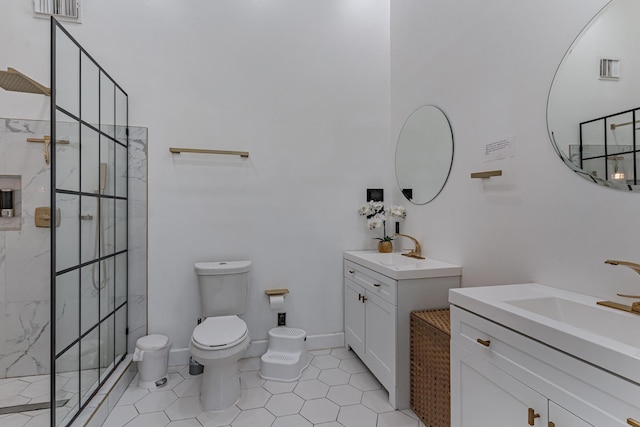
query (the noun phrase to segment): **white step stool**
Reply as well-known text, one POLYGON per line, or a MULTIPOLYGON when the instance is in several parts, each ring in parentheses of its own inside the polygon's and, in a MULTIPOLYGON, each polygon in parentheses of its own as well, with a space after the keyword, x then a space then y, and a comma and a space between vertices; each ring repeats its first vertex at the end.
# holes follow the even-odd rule
POLYGON ((266 353, 261 356, 261 364, 260 375, 263 379, 287 382, 295 381, 299 379, 303 370, 308 366, 311 358, 307 353, 306 342, 306 332, 301 329, 286 327, 276 327, 269 330, 269 347, 266 353))

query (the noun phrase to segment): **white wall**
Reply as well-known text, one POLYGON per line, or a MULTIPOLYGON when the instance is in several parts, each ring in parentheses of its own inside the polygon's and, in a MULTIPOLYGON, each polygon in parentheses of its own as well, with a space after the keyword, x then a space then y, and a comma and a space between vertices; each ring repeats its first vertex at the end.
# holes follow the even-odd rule
MULTIPOLYGON (((404 231, 421 238, 428 256, 459 263, 463 266, 463 285, 468 286, 535 281, 588 294, 611 297, 618 291, 637 292, 639 283, 635 272, 602 264, 608 258, 640 261, 637 244, 640 229, 632 224, 635 210, 640 209, 640 196, 599 187, 575 175, 556 157, 547 135, 545 116, 547 97, 554 73, 566 50, 583 27, 607 1, 601 0, 583 0, 523 2, 462 0, 454 2, 413 0, 392 3, 391 50, 391 136, 396 139, 405 117, 419 105, 434 104, 442 108, 451 121, 455 143, 455 154, 451 176, 441 195, 429 205, 409 207, 404 231), (512 134, 516 141, 516 157, 483 164, 482 151, 486 143, 512 134), (469 179, 470 172, 503 169, 504 176, 485 181, 469 179)), ((403 196, 394 188, 395 201, 403 196)))
POLYGON ((267 339, 267 330, 276 325, 276 314, 269 309, 264 289, 287 287, 291 291, 286 300, 288 324, 305 329, 309 335, 342 332, 342 250, 374 244, 364 236, 365 222, 355 214, 367 187, 382 187, 385 183, 383 150, 388 144, 389 48, 389 7, 386 1, 333 0, 329 1, 254 1, 196 2, 197 11, 175 18, 175 7, 154 6, 146 36, 144 61, 138 63, 144 70, 131 85, 141 91, 131 97, 141 104, 132 115, 145 117, 150 129, 150 239, 149 311, 151 332, 169 332, 177 348, 186 346, 200 311, 193 262, 210 260, 251 259, 253 263, 246 319, 252 339, 267 339), (248 150, 250 159, 171 155, 168 146, 248 150))
MULTIPOLYGON (((193 261, 248 258, 254 261, 247 321, 253 338, 263 338, 276 319, 267 307, 264 288, 290 287, 286 308, 291 325, 304 327, 310 335, 342 331, 342 250, 374 246, 362 220, 355 213, 367 187, 386 187, 388 201, 402 202, 392 174, 393 148, 405 117, 418 106, 432 103, 442 108, 451 120, 456 147, 452 175, 440 196, 427 206, 411 206, 402 231, 420 238, 429 256, 463 264, 464 286, 532 281, 609 297, 616 291, 633 292, 638 282, 632 272, 602 264, 605 258, 638 259, 635 245, 640 230, 621 219, 640 206, 638 196, 597 187, 574 175, 555 157, 545 127, 546 96, 558 63, 581 28, 604 4, 604 0, 581 0, 525 2, 459 0, 455 2, 412 0, 391 3, 384 1, 345 0, 305 1, 192 1, 190 11, 171 1, 119 1, 87 2, 83 24, 67 27, 130 94, 131 123, 149 126, 149 270, 150 332, 168 333, 177 348, 186 346, 199 311, 193 261), (516 157, 488 164, 481 162, 483 145, 507 134, 516 136, 516 157), (169 146, 250 150, 250 159, 170 155, 169 146), (501 168, 505 176, 485 181, 469 179, 470 172, 501 168)), ((29 64, 45 66, 49 58, 39 38, 47 38, 47 25, 30 18, 27 5, 13 6, 0 17, 0 35, 5 41, 9 30, 22 52, 1 44, 0 59, 30 74, 29 64)), ((27 107, 6 102, 0 96, 0 117, 23 113, 27 107)), ((25 113, 39 114, 37 104, 25 113)))
MULTIPOLYGON (((199 311, 193 262, 207 260, 252 259, 253 265, 247 320, 253 339, 267 338, 267 330, 276 324, 276 314, 270 311, 263 289, 288 287, 291 292, 285 302, 289 325, 305 328, 309 334, 342 332, 342 250, 375 245, 365 230, 365 221, 356 214, 367 187, 381 188, 387 181, 383 151, 389 147, 389 1, 335 0, 321 1, 192 1, 188 10, 181 1, 119 1, 86 2, 82 24, 65 26, 130 95, 130 123, 149 127, 149 332, 169 334, 176 348, 186 348, 199 311), (249 159, 169 154, 169 146, 240 150, 250 151, 249 159)), ((33 71, 48 64, 48 51, 40 39, 48 39, 48 23, 30 18, 27 7, 10 6, 12 34, 25 49, 15 55, 7 45, 0 52, 2 61, 46 82, 47 74, 33 71), (40 55, 39 61, 22 57, 40 55)), ((0 99, 0 113, 35 116, 39 110, 21 105, 27 94, 17 102, 23 111, 0 99)), ((0 34, 5 41, 9 34, 1 17, 0 34)))

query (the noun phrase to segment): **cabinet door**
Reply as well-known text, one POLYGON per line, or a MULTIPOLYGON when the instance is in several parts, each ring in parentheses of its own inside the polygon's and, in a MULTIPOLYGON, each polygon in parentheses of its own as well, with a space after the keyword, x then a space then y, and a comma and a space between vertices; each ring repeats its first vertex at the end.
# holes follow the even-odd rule
POLYGON ((367 291, 365 304, 366 308, 366 321, 365 342, 368 367, 387 389, 395 388, 396 350, 396 307, 383 299, 367 291))
POLYGON ((572 413, 566 410, 552 401, 549 401, 549 427, 593 427, 593 425, 586 422, 572 413))
POLYGON ((547 414, 548 402, 546 398, 494 366, 469 352, 456 343, 451 343, 451 427, 473 427, 480 426, 503 427, 525 427, 530 426, 547 427, 548 418, 547 414), (529 411, 533 411, 532 415, 540 415, 529 420, 529 411))
POLYGON ((366 291, 361 287, 350 280, 345 278, 344 318, 345 324, 345 343, 352 348, 354 352, 362 358, 365 352, 365 304, 361 301, 366 291))

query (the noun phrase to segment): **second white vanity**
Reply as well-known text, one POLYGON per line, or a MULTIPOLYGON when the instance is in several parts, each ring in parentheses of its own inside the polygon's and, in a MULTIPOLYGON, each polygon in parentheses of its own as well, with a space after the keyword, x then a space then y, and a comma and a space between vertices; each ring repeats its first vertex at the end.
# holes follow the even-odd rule
POLYGON ((430 259, 422 260, 404 257, 399 253, 379 253, 375 251, 345 251, 344 256, 344 293, 345 344, 353 350, 367 366, 389 393, 389 402, 395 409, 407 409, 410 405, 410 311, 443 308, 448 306, 448 290, 460 287, 461 267, 456 265, 430 259))
POLYGON ((640 426, 640 316, 599 306, 596 298, 535 284, 523 284, 459 289, 450 291, 451 315, 451 427, 492 426, 589 427, 640 426))

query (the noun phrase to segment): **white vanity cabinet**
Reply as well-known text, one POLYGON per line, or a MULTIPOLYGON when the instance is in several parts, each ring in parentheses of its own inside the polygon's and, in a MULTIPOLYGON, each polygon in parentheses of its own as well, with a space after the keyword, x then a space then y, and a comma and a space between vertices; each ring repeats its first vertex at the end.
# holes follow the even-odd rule
MULTIPOLYGON (((533 411, 534 419, 546 420, 547 398, 490 364, 477 358, 472 354, 453 343, 451 350, 451 365, 457 368, 452 380, 457 382, 460 387, 451 390, 459 399, 459 405, 452 406, 452 416, 457 421, 452 421, 452 426, 482 425, 500 427, 527 425, 523 421, 528 423, 529 411, 533 411)), ((536 424, 546 426, 545 422, 536 424)))
POLYGON ((390 263, 385 266, 376 264, 377 260, 396 260, 400 254, 394 253, 394 257, 377 257, 377 253, 370 251, 349 251, 344 253, 344 318, 345 344, 352 349, 367 366, 389 393, 389 402, 394 408, 403 409, 410 407, 410 311, 443 308, 448 306, 448 289, 460 286, 460 267, 436 261, 425 261, 405 262, 392 271, 390 263), (412 278, 402 278, 407 276, 401 268, 410 268, 412 278))
POLYGON ((345 260, 345 341, 362 360, 383 385, 389 390, 390 401, 395 400, 395 378, 396 356, 395 348, 396 336, 396 318, 397 308, 395 301, 397 282, 386 277, 345 260))
POLYGON ((456 306, 451 305, 451 427, 487 426, 496 427, 531 426, 550 427, 607 427, 639 425, 627 420, 640 420, 640 385, 531 338, 456 306))

